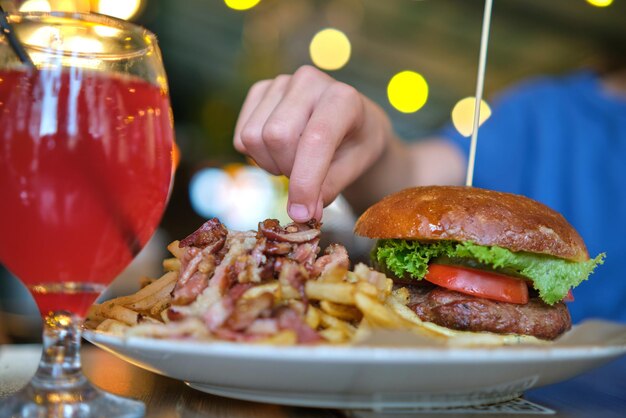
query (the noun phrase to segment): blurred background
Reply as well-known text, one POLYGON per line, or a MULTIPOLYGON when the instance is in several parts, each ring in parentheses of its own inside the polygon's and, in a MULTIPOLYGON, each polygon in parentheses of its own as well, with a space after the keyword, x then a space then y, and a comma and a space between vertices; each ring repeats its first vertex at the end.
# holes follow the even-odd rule
MULTIPOLYGON (((258 221, 270 217, 288 221, 285 210, 287 179, 270 176, 250 165, 231 145, 234 125, 248 88, 256 81, 295 71, 301 64, 315 65, 342 81, 352 84, 382 106, 389 114, 401 138, 417 141, 451 122, 451 111, 461 99, 474 95, 484 0, 58 0, 0 1, 7 10, 88 10, 131 20, 152 30, 158 37, 169 82, 177 139, 181 157, 169 206, 156 237, 103 297, 135 291, 140 276, 159 276, 166 246, 171 240, 185 237, 213 215, 233 229, 255 229, 258 221)), ((537 75, 562 73, 578 67, 606 64, 608 59, 626 60, 626 0, 494 0, 484 95, 487 102, 495 93, 520 80, 537 75)), ((28 342, 39 339, 39 317, 35 306, 21 284, 0 266, 0 332, 14 341, 28 342)), ((324 227, 327 240, 345 243, 354 254, 367 254, 366 244, 355 240, 351 233, 354 217, 345 201, 339 200, 325 210, 324 227)), ((455 123, 461 131, 463 116, 456 115, 455 123)))

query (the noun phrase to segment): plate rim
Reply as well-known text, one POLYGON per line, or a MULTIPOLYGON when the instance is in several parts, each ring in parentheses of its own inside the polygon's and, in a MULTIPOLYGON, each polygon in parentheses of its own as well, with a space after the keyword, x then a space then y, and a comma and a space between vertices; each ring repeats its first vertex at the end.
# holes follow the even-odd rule
MULTIPOLYGON (((401 406, 412 407, 427 405, 437 399, 447 405, 454 401, 463 406, 490 403, 492 394, 509 397, 535 387, 564 380, 620 357, 626 354, 626 333, 620 328, 618 338, 591 338, 578 344, 560 345, 531 345, 476 347, 434 346, 376 346, 336 345, 282 346, 223 341, 158 339, 149 337, 119 336, 87 329, 83 335, 86 340, 122 359, 143 369, 184 382, 196 390, 230 398, 303 407, 360 408, 372 409, 401 406), (394 389, 391 399, 384 396, 389 390, 389 377, 378 379, 380 373, 406 379, 406 373, 416 369, 442 374, 444 380, 457 373, 459 367, 468 372, 490 369, 479 381, 463 382, 449 386, 450 381, 436 380, 433 392, 433 381, 410 381, 410 397, 398 397, 394 389), (286 378, 278 377, 269 386, 266 378, 257 378, 276 371, 277 367, 284 367, 286 378), (355 388, 353 379, 360 374, 374 376, 368 383, 355 388), (318 370, 312 374, 312 381, 292 380, 307 370, 318 370), (336 373, 341 373, 335 384, 329 385, 326 379, 336 373), (203 368, 214 367, 213 374, 198 373, 200 363, 203 368), (297 395, 303 391, 305 384, 312 397, 302 398, 297 395), (327 395, 339 391, 348 397, 335 399, 327 395), (449 389, 454 396, 439 399, 439 395, 449 389), (294 395, 286 398, 285 393, 294 395), (254 376, 247 370, 254 370, 254 376)), ((408 382, 400 380, 401 388, 408 382)))
POLYGON ((461 347, 447 346, 425 347, 361 346, 348 345, 340 346, 327 344, 311 346, 288 346, 253 344, 237 342, 178 340, 158 339, 147 337, 124 337, 85 329, 82 336, 88 341, 96 345, 103 345, 111 349, 140 350, 153 353, 166 351, 171 354, 182 355, 182 354, 282 361, 317 362, 321 360, 331 363, 383 363, 387 364, 408 363, 436 363, 465 362, 470 358, 474 361, 493 363, 502 362, 553 361, 556 357, 560 360, 569 360, 579 358, 610 358, 626 354, 626 344, 562 346, 532 346, 528 345, 483 347, 461 347))

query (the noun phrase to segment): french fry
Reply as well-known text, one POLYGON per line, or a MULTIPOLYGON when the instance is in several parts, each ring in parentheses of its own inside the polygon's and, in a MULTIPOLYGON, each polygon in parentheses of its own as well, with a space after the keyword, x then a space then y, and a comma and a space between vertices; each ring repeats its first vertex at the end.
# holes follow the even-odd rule
POLYGON ((166 287, 170 287, 170 293, 178 278, 178 272, 168 272, 160 278, 149 285, 141 289, 137 292, 128 296, 124 296, 109 300, 104 303, 112 303, 118 305, 128 306, 150 296, 166 287))
POLYGON ((326 313, 340 319, 347 321, 358 321, 362 318, 362 314, 356 307, 336 303, 325 300, 321 300, 320 305, 321 309, 326 313))
POLYGON ((138 312, 134 311, 123 306, 112 303, 107 302, 107 303, 102 304, 102 311, 103 315, 110 319, 114 319, 125 324, 130 325, 135 325, 139 323, 139 319, 140 315, 138 312))
POLYGON ((162 264, 165 271, 180 271, 181 264, 179 260, 176 258, 170 258, 163 260, 162 264))
POLYGON ((158 279, 144 276, 139 279, 139 287, 140 289, 145 287, 151 284, 158 279))
POLYGON ((311 280, 306 282, 305 287, 305 293, 309 299, 320 300, 326 300, 337 303, 348 305, 355 305, 354 294, 354 285, 347 283, 327 283, 311 280))
POLYGON ((285 300, 294 299, 299 299, 300 297, 300 293, 296 289, 289 285, 286 285, 282 283, 280 283, 280 285, 278 289, 278 298, 281 299, 285 300))
POLYGON ((136 336, 156 338, 183 338, 210 339, 211 337, 204 323, 199 318, 188 318, 182 321, 172 322, 166 324, 160 323, 143 323, 136 326, 129 327, 126 331, 125 335, 130 336, 136 336))
POLYGON ((269 293, 276 294, 279 288, 279 282, 271 282, 264 284, 254 286, 247 290, 242 296, 243 299, 253 299, 259 296, 264 293, 269 293))
POLYGON ((374 270, 362 263, 358 263, 354 268, 354 273, 362 284, 362 292, 375 296, 381 301, 383 301, 391 294, 393 287, 393 281, 380 272, 374 270), (366 283, 374 287, 372 288, 365 284, 366 283), (373 291, 375 287, 376 291, 373 291))
POLYGON ((161 315, 170 305, 169 297, 168 299, 164 299, 159 301, 156 303, 150 308, 149 315, 155 318, 161 318, 161 315))
POLYGON ((129 327, 127 324, 121 322, 114 319, 109 318, 101 322, 95 329, 99 331, 104 332, 110 333, 116 335, 123 335, 129 327))
POLYGON ((332 343, 339 344, 348 342, 351 338, 351 335, 346 333, 344 330, 337 328, 328 328, 319 331, 319 334, 326 340, 332 343))
POLYGON ((442 327, 432 323, 422 321, 416 313, 403 303, 403 291, 398 294, 394 294, 389 298, 387 300, 387 305, 400 317, 405 320, 411 331, 423 335, 434 337, 441 337, 450 336, 447 332, 448 328, 442 327))
POLYGON ((361 341, 367 338, 371 335, 372 331, 372 327, 371 326, 368 322, 366 318, 363 318, 357 326, 356 331, 352 337, 352 341, 354 342, 361 341))
POLYGON ((179 246, 179 240, 176 240, 172 242, 167 246, 168 251, 177 259, 181 259, 184 253, 183 248, 182 250, 179 246))
POLYGON ((356 306, 360 309, 364 316, 372 326, 391 329, 397 329, 406 327, 404 320, 393 311, 381 303, 377 299, 373 298, 366 294, 357 292, 355 298, 356 306))
POLYGON ((334 317, 323 312, 319 312, 320 318, 320 323, 321 327, 338 329, 350 336, 354 334, 356 330, 354 326, 353 326, 347 322, 340 319, 334 317))
POLYGON ((322 327, 318 331, 319 335, 327 341, 331 343, 345 343, 351 340, 352 337, 356 331, 356 328, 347 322, 337 318, 310 305, 309 311, 316 313, 317 325, 316 327, 311 327, 314 329, 322 327))
POLYGON ((351 283, 356 283, 362 280, 359 276, 357 276, 353 271, 349 271, 346 273, 345 280, 346 282, 351 283))
POLYGON ((295 332, 290 330, 284 330, 286 331, 281 331, 274 335, 257 341, 255 342, 259 344, 282 345, 295 345, 297 342, 297 336, 295 332))
POLYGON ((317 329, 320 323, 321 318, 318 309, 311 305, 309 305, 305 317, 305 321, 313 330, 317 329))
POLYGON ((140 314, 140 316, 138 318, 138 323, 141 324, 149 323, 154 324, 162 324, 162 322, 149 316, 147 316, 140 314))
POLYGON ((92 304, 94 305, 90 306, 87 312, 86 317, 86 321, 95 322, 95 323, 99 323, 107 319, 105 315, 102 312, 102 305, 100 304, 92 304))
POLYGON ((170 295, 175 285, 175 281, 166 281, 162 287, 154 286, 153 289, 155 292, 135 302, 124 305, 131 309, 139 311, 149 311, 154 305, 165 301, 169 303, 171 298, 170 295))
POLYGON ((406 305, 409 301, 409 292, 407 288, 404 287, 393 290, 392 295, 398 302, 404 305, 406 305))
POLYGON ((362 281, 356 284, 356 291, 360 293, 374 298, 378 298, 379 297, 379 293, 377 288, 372 284, 364 281, 362 281))
POLYGON ((348 271, 346 268, 338 267, 340 266, 336 266, 323 273, 317 280, 328 283, 337 283, 342 282, 345 278, 348 271))
POLYGON ((387 305, 399 316, 412 324, 420 326, 423 325, 423 322, 416 313, 409 308, 405 303, 402 303, 401 295, 398 296, 393 295, 387 299, 387 305))

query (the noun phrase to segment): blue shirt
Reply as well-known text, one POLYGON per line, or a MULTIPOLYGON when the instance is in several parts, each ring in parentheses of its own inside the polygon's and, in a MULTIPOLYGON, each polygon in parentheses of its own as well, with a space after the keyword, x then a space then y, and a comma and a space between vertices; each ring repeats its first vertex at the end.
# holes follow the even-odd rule
MULTIPOLYGON (((602 252, 606 253, 605 264, 598 267, 590 279, 573 290, 575 301, 568 304, 574 322, 590 318, 602 318, 626 322, 626 100, 605 92, 596 74, 584 71, 560 78, 538 78, 523 83, 505 92, 492 103, 492 116, 479 128, 473 186, 526 195, 539 201, 560 212, 578 231, 586 242, 591 258, 602 252)), ((469 151, 470 139, 461 136, 451 125, 444 130, 444 136, 460 146, 466 156, 469 151)))

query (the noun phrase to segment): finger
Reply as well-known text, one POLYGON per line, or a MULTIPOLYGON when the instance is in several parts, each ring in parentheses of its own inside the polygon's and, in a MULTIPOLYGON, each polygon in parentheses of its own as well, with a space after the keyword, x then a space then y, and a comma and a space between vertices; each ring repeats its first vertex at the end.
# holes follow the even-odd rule
POLYGON ((295 157, 299 139, 307 124, 320 98, 324 92, 334 80, 325 73, 310 66, 304 66, 295 72, 290 80, 283 98, 277 105, 274 110, 269 116, 263 130, 263 138, 266 146, 282 173, 290 177, 295 157))
MULTIPOLYGON (((363 153, 355 152, 357 147, 362 146, 362 143, 354 142, 348 145, 348 149, 343 149, 335 154, 335 158, 331 163, 326 177, 323 182, 320 193, 320 199, 325 207, 333 202, 345 188, 354 182, 358 176, 364 172, 373 163, 373 159, 363 153), (345 169, 349 166, 349 170, 345 169)), ((372 157, 380 154, 372 153, 372 157)))
POLYGON ((314 220, 315 218, 318 222, 322 221, 324 204, 322 199, 321 196, 318 200, 315 211, 313 217, 314 220))
POLYGON ((335 153, 321 188, 321 198, 325 206, 333 202, 344 189, 351 184, 380 158, 386 144, 384 123, 376 122, 377 118, 375 114, 370 113, 368 117, 364 117, 363 124, 350 137, 343 141, 335 153), (365 139, 362 135, 364 131, 368 134, 365 139), (360 137, 359 141, 356 137, 360 137))
MULTIPOLYGON (((338 147, 354 128, 361 125, 363 116, 363 103, 359 94, 354 88, 342 83, 333 83, 323 94, 304 131, 299 142, 289 183, 289 202, 288 211, 293 220, 304 221, 310 219, 316 211, 322 185, 327 175, 332 160, 338 147)), ((348 172, 353 168, 344 167, 348 172)))
POLYGON ((258 165, 273 174, 277 175, 282 173, 278 167, 269 151, 266 147, 263 138, 263 128, 268 117, 282 99, 290 77, 286 75, 281 75, 274 79, 257 105, 251 113, 247 121, 241 128, 240 137, 248 155, 254 159, 258 165))
POLYGON ((250 89, 240 111, 236 124, 234 132, 234 141, 233 141, 235 149, 240 152, 246 154, 247 151, 241 140, 241 130, 243 125, 249 120, 250 116, 254 110, 259 104, 271 84, 271 80, 263 80, 254 84, 250 89))

